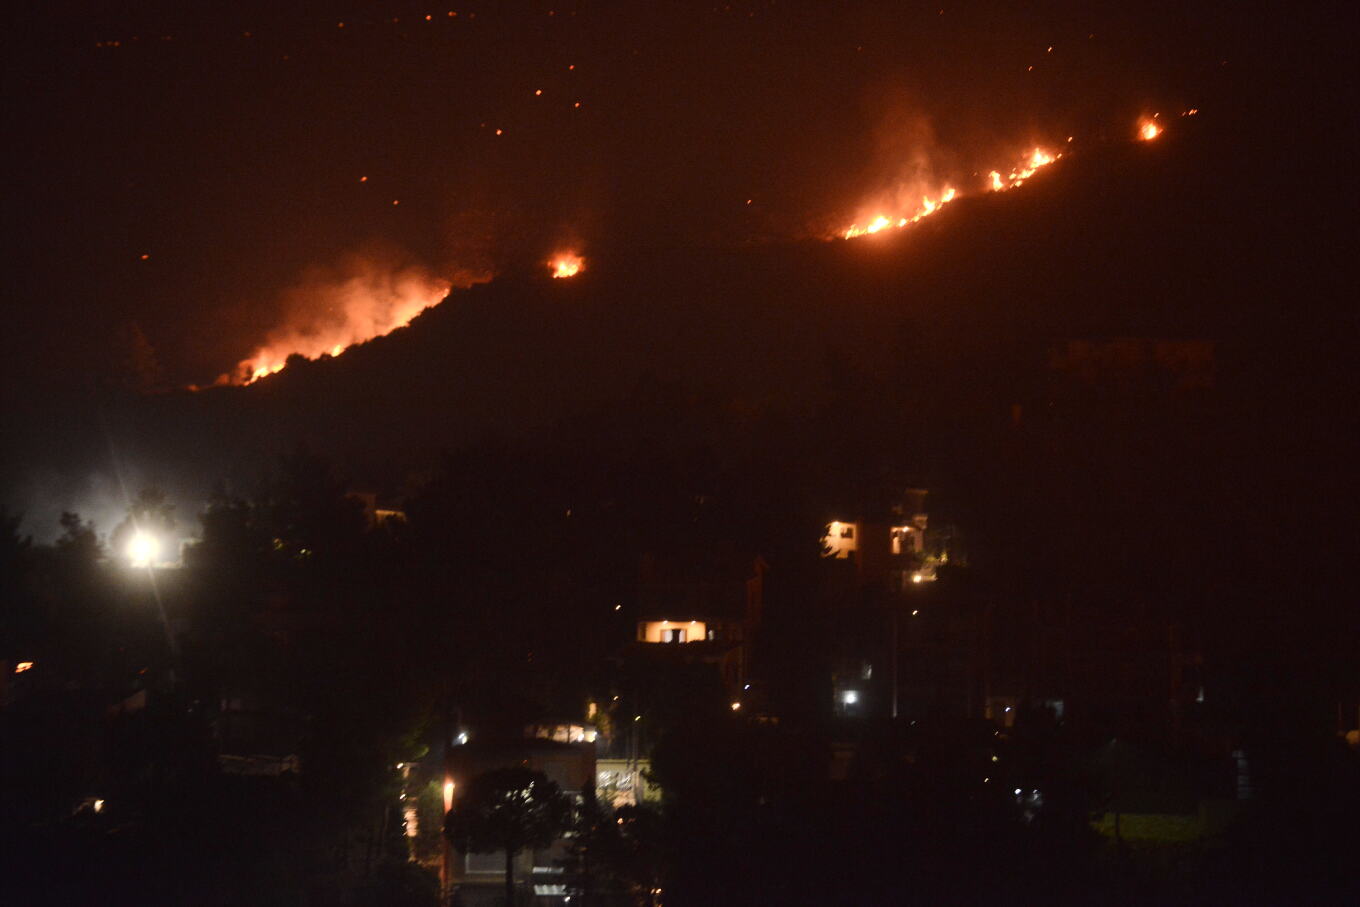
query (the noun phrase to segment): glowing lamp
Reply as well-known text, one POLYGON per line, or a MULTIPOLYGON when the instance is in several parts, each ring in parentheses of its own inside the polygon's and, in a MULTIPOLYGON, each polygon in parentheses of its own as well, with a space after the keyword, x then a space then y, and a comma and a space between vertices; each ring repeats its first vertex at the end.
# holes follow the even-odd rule
POLYGON ((140 530, 136 530, 130 539, 127 548, 127 553, 132 567, 151 567, 160 553, 160 542, 153 534, 140 530))
POLYGON ((446 780, 443 786, 443 798, 444 808, 446 813, 452 809, 453 795, 456 786, 454 780, 446 780))

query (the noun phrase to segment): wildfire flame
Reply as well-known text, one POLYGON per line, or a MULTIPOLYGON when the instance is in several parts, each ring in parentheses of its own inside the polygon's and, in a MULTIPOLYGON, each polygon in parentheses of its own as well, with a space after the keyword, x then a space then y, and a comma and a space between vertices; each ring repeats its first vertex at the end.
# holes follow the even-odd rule
MULTIPOLYGON (((855 223, 843 232, 844 238, 850 239, 879 232, 889 228, 901 228, 914 224, 938 211, 946 204, 958 197, 959 193, 955 187, 947 186, 936 197, 926 196, 922 198, 922 203, 915 211, 895 216, 880 213, 864 224, 855 223)), ((988 172, 988 181, 985 188, 990 191, 1000 191, 1018 186, 1040 169, 1063 157, 1060 153, 1051 153, 1037 147, 1014 167, 1008 169, 1005 176, 998 169, 988 172)))
POLYGON ((581 272, 585 264, 585 258, 573 252, 558 252, 549 260, 548 265, 552 270, 552 277, 556 279, 570 278, 581 272))
POLYGON ((288 294, 290 316, 287 326, 272 331, 269 339, 238 365, 234 378, 225 379, 230 383, 248 384, 283 370, 289 357, 297 354, 309 359, 342 355, 348 348, 404 326, 425 309, 440 302, 451 290, 451 283, 414 268, 394 272, 370 261, 358 260, 350 264, 340 276, 316 279, 288 294))

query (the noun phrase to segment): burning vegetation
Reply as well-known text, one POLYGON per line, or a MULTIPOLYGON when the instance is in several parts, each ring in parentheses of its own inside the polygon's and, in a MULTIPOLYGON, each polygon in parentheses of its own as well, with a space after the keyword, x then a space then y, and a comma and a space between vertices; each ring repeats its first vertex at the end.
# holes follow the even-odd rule
MULTIPOLYGON (((219 383, 248 384, 282 370, 290 356, 299 355, 309 359, 340 355, 348 348, 406 325, 419 313, 443 299, 454 284, 417 267, 395 268, 369 258, 357 257, 336 271, 316 273, 285 295, 286 323, 272 331, 267 340, 239 364, 234 375, 221 377, 219 383)), ((474 282, 476 277, 462 280, 463 286, 474 282)))
POLYGON ((553 278, 560 279, 574 277, 584 269, 585 259, 575 252, 569 251, 555 253, 547 264, 551 269, 553 278))
MULTIPOLYGON (((843 237, 849 239, 876 233, 889 228, 901 228, 911 225, 936 212, 959 196, 959 190, 953 186, 945 186, 936 194, 923 196, 919 207, 909 212, 900 212, 893 215, 881 213, 864 224, 854 223, 843 232, 843 237)), ((982 191, 1001 191, 1019 186, 1041 168, 1063 157, 1061 153, 1052 153, 1036 146, 1021 162, 1005 171, 991 170, 982 191)))

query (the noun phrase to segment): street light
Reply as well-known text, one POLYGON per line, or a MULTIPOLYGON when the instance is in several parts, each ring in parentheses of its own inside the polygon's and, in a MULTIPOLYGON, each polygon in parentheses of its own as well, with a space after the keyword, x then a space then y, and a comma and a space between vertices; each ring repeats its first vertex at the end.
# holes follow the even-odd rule
POLYGON ((161 545, 159 539, 152 534, 143 530, 136 530, 129 541, 126 550, 132 567, 152 567, 159 556, 161 545))

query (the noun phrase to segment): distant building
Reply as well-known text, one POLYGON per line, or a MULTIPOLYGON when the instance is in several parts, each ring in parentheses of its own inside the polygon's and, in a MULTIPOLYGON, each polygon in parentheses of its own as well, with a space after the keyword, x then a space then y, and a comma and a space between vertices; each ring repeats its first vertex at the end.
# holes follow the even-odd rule
POLYGON ((711 664, 718 672, 725 688, 735 702, 747 686, 750 663, 749 645, 761 622, 766 561, 759 557, 704 557, 694 561, 648 557, 643 561, 638 589, 638 620, 635 641, 623 654, 632 661, 647 660, 659 667, 675 662, 711 664))
POLYGON ((940 546, 931 546, 928 542, 928 516, 925 505, 928 491, 910 487, 897 496, 897 500, 887 507, 874 507, 870 513, 850 515, 842 514, 826 523, 821 540, 824 558, 853 563, 855 577, 859 582, 884 583, 901 592, 914 583, 933 581, 936 577, 936 567, 948 560, 948 551, 940 546))
POLYGON ((651 760, 643 758, 598 758, 596 762, 597 770, 596 793, 598 802, 604 807, 615 809, 625 806, 631 806, 646 802, 657 802, 660 798, 660 790, 647 779, 651 760))

